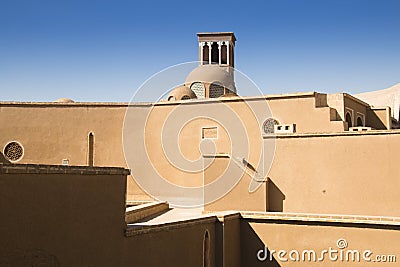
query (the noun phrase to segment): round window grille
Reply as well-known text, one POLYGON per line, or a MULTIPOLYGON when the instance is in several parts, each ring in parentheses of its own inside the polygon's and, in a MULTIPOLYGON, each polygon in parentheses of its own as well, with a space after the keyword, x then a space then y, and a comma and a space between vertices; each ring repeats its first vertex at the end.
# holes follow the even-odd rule
POLYGON ((264 122, 263 127, 264 133, 269 134, 274 133, 274 126, 279 124, 279 123, 276 119, 270 118, 269 118, 264 122))
POLYGON ((23 147, 17 142, 11 142, 7 144, 4 149, 4 156, 11 161, 17 161, 21 159, 23 155, 23 147))
POLYGON ((182 96, 181 100, 188 100, 191 98, 187 95, 183 95, 185 96, 182 96))

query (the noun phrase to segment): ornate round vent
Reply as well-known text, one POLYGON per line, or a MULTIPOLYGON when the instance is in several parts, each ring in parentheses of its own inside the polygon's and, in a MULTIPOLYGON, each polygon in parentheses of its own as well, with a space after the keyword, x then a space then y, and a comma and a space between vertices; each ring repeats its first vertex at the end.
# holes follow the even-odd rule
POLYGON ((274 125, 278 125, 279 123, 276 119, 272 118, 268 118, 264 123, 263 125, 263 129, 264 133, 269 134, 275 133, 274 132, 274 125))
POLYGON ((19 143, 14 141, 7 144, 4 149, 4 156, 11 161, 16 161, 20 160, 23 156, 23 148, 19 143))

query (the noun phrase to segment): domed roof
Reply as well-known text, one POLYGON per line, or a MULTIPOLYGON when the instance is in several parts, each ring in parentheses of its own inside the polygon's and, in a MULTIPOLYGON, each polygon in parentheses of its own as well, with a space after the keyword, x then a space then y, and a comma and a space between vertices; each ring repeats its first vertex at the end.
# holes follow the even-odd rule
POLYGON ((73 103, 75 102, 71 99, 67 98, 62 98, 58 99, 54 102, 61 103, 73 103))
POLYGON ((201 65, 196 68, 187 76, 185 84, 189 86, 195 82, 210 83, 215 83, 224 86, 232 91, 236 91, 234 83, 233 75, 232 74, 234 69, 227 71, 226 67, 222 67, 218 65, 214 64, 208 64, 206 65, 201 65))
POLYGON ((175 88, 170 92, 167 99, 168 99, 168 101, 182 100, 193 99, 197 98, 194 92, 186 86, 182 85, 175 88))

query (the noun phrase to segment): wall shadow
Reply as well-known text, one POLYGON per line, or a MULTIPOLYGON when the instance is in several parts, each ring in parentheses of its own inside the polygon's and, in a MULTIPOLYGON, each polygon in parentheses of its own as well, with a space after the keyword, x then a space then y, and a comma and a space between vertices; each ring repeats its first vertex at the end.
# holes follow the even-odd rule
POLYGON ((282 212, 283 210, 283 201, 285 200, 285 196, 284 194, 273 181, 270 177, 268 180, 268 187, 267 185, 268 191, 268 211, 271 212, 282 212))
POLYGON ((257 267, 258 266, 278 267, 282 266, 277 261, 274 254, 272 257, 268 248, 267 249, 268 244, 264 244, 257 234, 253 229, 249 223, 244 220, 241 220, 240 238, 241 240, 241 266, 253 266, 257 267))
POLYGON ((367 126, 377 129, 387 129, 387 128, 384 122, 378 115, 378 112, 380 111, 376 111, 372 109, 367 109, 366 123, 366 127, 367 126))

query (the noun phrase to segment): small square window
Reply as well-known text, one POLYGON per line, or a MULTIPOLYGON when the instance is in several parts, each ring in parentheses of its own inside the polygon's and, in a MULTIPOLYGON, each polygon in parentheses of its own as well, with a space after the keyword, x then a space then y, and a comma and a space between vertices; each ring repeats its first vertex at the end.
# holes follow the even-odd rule
POLYGON ((218 135, 218 131, 217 127, 205 127, 203 128, 202 129, 202 139, 216 139, 218 135))

